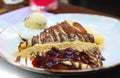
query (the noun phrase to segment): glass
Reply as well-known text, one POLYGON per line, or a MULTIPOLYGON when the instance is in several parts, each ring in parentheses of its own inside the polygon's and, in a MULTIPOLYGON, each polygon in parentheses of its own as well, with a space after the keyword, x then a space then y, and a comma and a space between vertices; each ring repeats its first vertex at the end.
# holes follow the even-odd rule
POLYGON ((30 7, 32 11, 48 11, 57 9, 58 5, 57 0, 30 0, 30 7))

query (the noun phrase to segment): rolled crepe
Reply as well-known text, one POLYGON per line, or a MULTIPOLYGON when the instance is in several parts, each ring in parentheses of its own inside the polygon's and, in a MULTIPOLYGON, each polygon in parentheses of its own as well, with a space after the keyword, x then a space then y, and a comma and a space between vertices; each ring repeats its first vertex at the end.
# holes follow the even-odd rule
POLYGON ((94 33, 90 28, 83 28, 79 23, 75 22, 70 21, 72 20, 67 21, 69 20, 65 21, 61 23, 54 26, 50 26, 52 27, 46 29, 38 35, 33 37, 34 38, 29 39, 26 41, 22 43, 20 43, 19 47, 19 51, 20 51, 28 47, 34 46, 36 44, 43 44, 53 42, 61 42, 61 43, 65 41, 70 41, 79 40, 83 42, 89 42, 94 43, 98 45, 99 45, 103 44, 104 40, 104 36, 103 35, 94 33))

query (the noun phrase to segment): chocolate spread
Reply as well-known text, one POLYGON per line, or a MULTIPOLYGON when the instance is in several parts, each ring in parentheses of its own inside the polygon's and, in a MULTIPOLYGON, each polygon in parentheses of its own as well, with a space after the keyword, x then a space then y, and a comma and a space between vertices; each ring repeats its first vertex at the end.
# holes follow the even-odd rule
POLYGON ((33 45, 37 43, 41 43, 56 42, 60 42, 68 40, 72 40, 79 39, 80 41, 87 42, 92 42, 93 43, 94 42, 94 38, 92 34, 87 33, 87 31, 79 24, 75 22, 74 25, 76 26, 70 26, 66 21, 64 22, 63 22, 54 26, 50 26, 52 27, 46 29, 42 32, 40 33, 40 37, 36 36, 35 35, 32 39, 32 43, 33 45), (40 41, 42 42, 39 42, 40 41))

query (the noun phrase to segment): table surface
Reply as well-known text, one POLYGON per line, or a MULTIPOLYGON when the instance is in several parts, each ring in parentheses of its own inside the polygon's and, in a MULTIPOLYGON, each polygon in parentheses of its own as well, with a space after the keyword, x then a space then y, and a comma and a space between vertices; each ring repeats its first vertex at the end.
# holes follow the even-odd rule
MULTIPOLYGON (((51 74, 51 76, 47 75, 43 75, 36 73, 25 70, 22 69, 14 66, 5 61, 6 60, 0 59, 0 68, 1 72, 0 70, 0 75, 5 78, 9 78, 7 77, 14 78, 58 78, 62 76, 52 76, 51 74)), ((117 17, 103 13, 88 9, 80 7, 75 6, 68 4, 63 3, 59 3, 59 5, 58 9, 57 9, 53 11, 49 11, 52 13, 57 13, 55 14, 62 13, 84 13, 95 14, 108 16, 113 17, 119 19, 120 19, 119 17, 117 17)), ((71 76, 70 77, 75 78, 81 77, 90 78, 120 78, 120 66, 117 66, 117 67, 109 69, 110 70, 106 70, 102 72, 96 72, 91 74, 79 75, 73 75, 71 76)), ((0 9, 0 13, 2 14, 16 9, 24 7, 28 5, 28 3, 24 3, 26 4, 24 5, 20 7, 20 6, 9 10, 2 8, 0 9)), ((61 77, 64 78, 68 77, 70 76, 64 76, 63 76, 61 77)))

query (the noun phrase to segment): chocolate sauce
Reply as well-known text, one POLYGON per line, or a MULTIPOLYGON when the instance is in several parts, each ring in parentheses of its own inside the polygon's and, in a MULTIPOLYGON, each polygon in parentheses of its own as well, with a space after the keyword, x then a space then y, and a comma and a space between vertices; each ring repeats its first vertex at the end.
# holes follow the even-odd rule
POLYGON ((38 34, 37 36, 33 36, 32 41, 32 46, 36 44, 37 43, 39 43, 39 39, 38 34))
POLYGON ((20 62, 21 56, 20 56, 16 57, 15 63, 16 62, 20 62))
MULTIPOLYGON (((85 42, 89 42, 94 43, 94 36, 91 34, 87 33, 87 31, 78 23, 74 22, 74 25, 76 26, 71 26, 65 21, 63 22, 58 24, 45 29, 44 31, 39 34, 39 36, 37 35, 38 36, 33 36, 32 40, 31 38, 32 46, 35 44, 43 43, 41 44, 52 42, 61 42, 69 40, 70 41, 78 39, 81 41, 85 42)), ((20 49, 22 44, 22 42, 19 46, 20 49)), ((26 48, 28 43, 24 43, 26 44, 26 48)), ((26 40, 25 42, 27 42, 26 40)))
POLYGON ((55 30, 54 26, 53 26, 49 28, 49 31, 54 40, 55 43, 57 40, 57 36, 55 35, 54 28, 55 30))
MULTIPOLYGON (((82 64, 86 64, 89 65, 94 68, 99 67, 103 65, 102 62, 104 59, 100 56, 102 56, 101 53, 97 53, 97 51, 92 52, 94 53, 94 52, 99 56, 101 57, 97 58, 96 56, 91 58, 91 56, 88 52, 82 51, 80 52, 76 50, 74 50, 70 48, 64 49, 65 50, 60 50, 54 47, 55 48, 53 48, 41 56, 38 54, 36 56, 32 61, 33 66, 35 67, 49 69, 54 69, 63 70, 67 70, 65 69, 69 70, 76 69, 74 70, 78 69, 82 69, 82 64), (64 64, 63 61, 68 61, 72 64, 70 65, 64 64), (78 62, 79 63, 79 67, 76 67, 75 62, 78 62), (96 61, 94 60, 99 59, 96 61)), ((86 67, 88 67, 87 65, 86 67)))
MULTIPOLYGON (((76 36, 77 38, 78 36, 79 40, 88 42, 92 42, 93 43, 94 42, 94 38, 93 35, 87 33, 87 31, 79 24, 75 22, 75 24, 74 22, 75 28, 74 26, 70 26, 67 22, 63 22, 54 26, 50 26, 52 27, 46 29, 42 32, 40 34, 40 39, 42 43, 53 42, 53 41, 56 42, 57 41, 58 42, 62 42, 62 41, 75 39, 76 36), (51 39, 52 36, 53 39, 51 39)), ((32 39, 33 46, 35 43, 40 43, 36 40, 39 38, 34 36, 32 39)))
POLYGON ((73 25, 78 28, 81 32, 81 33, 86 34, 87 34, 87 31, 81 26, 83 25, 78 24, 80 23, 74 22, 73 25))

